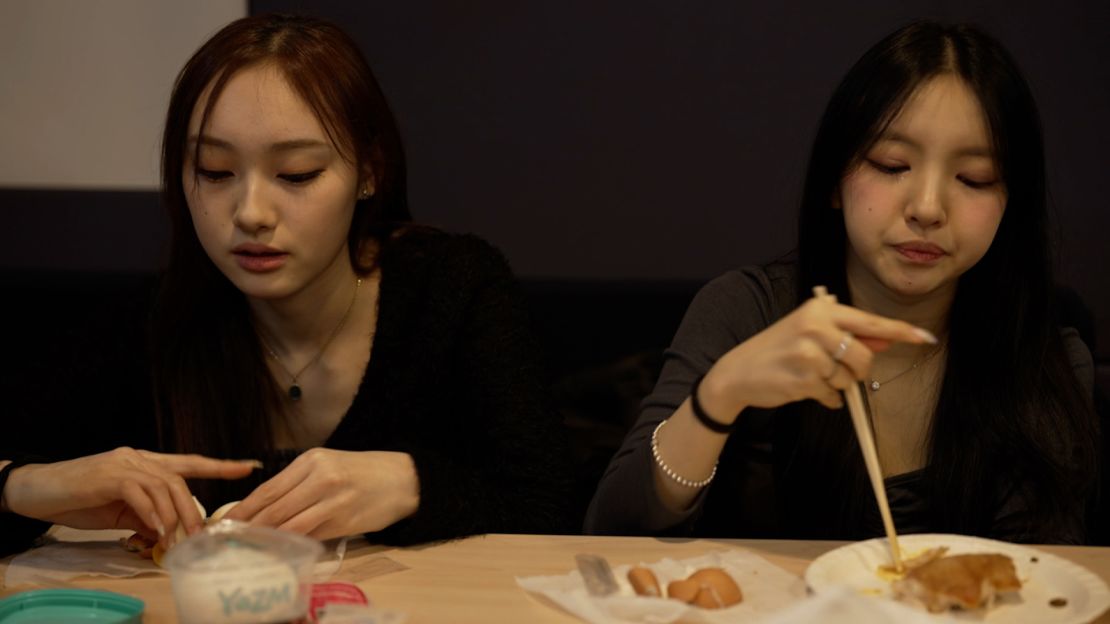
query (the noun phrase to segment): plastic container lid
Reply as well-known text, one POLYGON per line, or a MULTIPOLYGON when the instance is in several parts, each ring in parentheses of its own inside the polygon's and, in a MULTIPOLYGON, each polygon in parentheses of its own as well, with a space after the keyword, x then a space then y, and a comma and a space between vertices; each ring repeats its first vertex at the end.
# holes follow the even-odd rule
POLYGON ((13 595, 0 601, 0 624, 70 624, 86 622, 121 624, 141 624, 144 603, 140 600, 120 594, 106 591, 77 589, 47 589, 29 591, 13 595))

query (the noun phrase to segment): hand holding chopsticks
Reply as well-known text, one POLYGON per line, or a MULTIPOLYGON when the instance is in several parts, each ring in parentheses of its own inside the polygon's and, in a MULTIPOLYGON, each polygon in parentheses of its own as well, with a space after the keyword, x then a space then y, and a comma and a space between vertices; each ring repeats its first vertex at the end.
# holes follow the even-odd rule
POLYGON ((719 357, 697 384, 691 383, 691 397, 675 410, 664 431, 659 424, 651 438, 652 451, 658 467, 654 475, 663 502, 676 509, 685 509, 702 486, 706 485, 727 438, 727 430, 749 408, 773 409, 796 401, 813 400, 833 410, 844 407, 842 391, 857 385, 870 371, 873 354, 896 342, 917 344, 935 342, 930 333, 905 322, 837 303, 827 295, 810 299, 768 327, 744 340, 719 357), (695 397, 703 417, 698 417, 694 410, 695 397))
MULTIPOLYGON (((857 438, 864 458, 867 471, 878 505, 891 550, 892 558, 895 570, 899 572, 903 571, 903 562, 895 528, 890 510, 881 468, 867 411, 862 398, 859 383, 852 383, 844 391, 845 399, 849 409, 857 438)), ((824 287, 818 286, 814 288, 814 297, 831 298, 835 303, 835 296, 829 294, 824 287)), ((842 357, 846 342, 842 341, 841 347, 832 357, 837 361, 842 357)), ((848 332, 847 337, 852 336, 848 332)))

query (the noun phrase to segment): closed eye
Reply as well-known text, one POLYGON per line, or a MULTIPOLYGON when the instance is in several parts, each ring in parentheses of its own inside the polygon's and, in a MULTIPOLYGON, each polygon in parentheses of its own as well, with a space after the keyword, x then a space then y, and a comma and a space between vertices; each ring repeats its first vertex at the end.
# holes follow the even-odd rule
POLYGON ((294 184, 304 184, 317 178, 323 171, 323 169, 300 173, 285 173, 277 175, 279 178, 287 182, 294 184))
POLYGON ((205 169, 197 167, 196 173, 200 176, 211 182, 219 182, 232 176, 231 171, 218 171, 205 169))
POLYGON ((888 175, 896 175, 908 171, 910 167, 903 165, 898 165, 888 166, 874 160, 868 159, 868 164, 878 171, 888 175))
POLYGON ((997 180, 977 180, 969 178, 965 176, 957 176, 957 179, 965 185, 973 189, 984 189, 989 188, 997 184, 997 180))

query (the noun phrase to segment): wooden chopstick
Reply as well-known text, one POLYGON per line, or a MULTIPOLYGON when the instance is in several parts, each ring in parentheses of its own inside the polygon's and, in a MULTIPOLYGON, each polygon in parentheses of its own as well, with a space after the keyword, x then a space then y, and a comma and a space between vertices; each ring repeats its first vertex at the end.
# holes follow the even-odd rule
MULTIPOLYGON (((901 552, 886 493, 884 482, 871 427, 858 382, 848 387, 844 392, 845 399, 848 406, 859 445, 861 449, 871 483, 878 505, 890 546, 894 567, 897 572, 902 572, 904 568, 901 552)), ((822 286, 817 286, 813 289, 815 297, 830 298, 835 302, 835 295, 829 295, 826 288, 822 286)))

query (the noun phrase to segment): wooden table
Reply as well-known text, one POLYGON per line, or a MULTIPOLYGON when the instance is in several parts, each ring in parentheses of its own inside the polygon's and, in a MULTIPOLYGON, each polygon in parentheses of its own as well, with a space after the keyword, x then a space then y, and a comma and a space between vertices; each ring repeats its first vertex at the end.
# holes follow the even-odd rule
MULTIPOLYGON (((407 612, 411 624, 450 622, 455 623, 566 623, 578 620, 538 600, 517 586, 514 577, 564 574, 574 568, 574 554, 586 552, 603 555, 614 565, 655 561, 664 557, 679 559, 731 548, 747 549, 800 577, 810 561, 843 542, 776 540, 726 540, 617 537, 525 535, 485 535, 459 541, 400 549, 362 544, 349 550, 342 567, 334 579, 358 583, 374 605, 407 612), (376 576, 370 576, 382 564, 391 561, 408 568, 376 576)), ((74 582, 76 586, 101 589, 132 595, 146 601, 145 623, 176 622, 168 576, 149 575, 128 579, 83 578, 74 582)), ((1110 548, 1042 546, 1043 550, 1079 563, 1110 583, 1110 548)), ((0 596, 14 593, 22 588, 4 588, 0 596)), ((1110 612, 1095 621, 1110 624, 1110 612)), ((6 568, 7 559, 0 562, 0 580, 6 568)))

